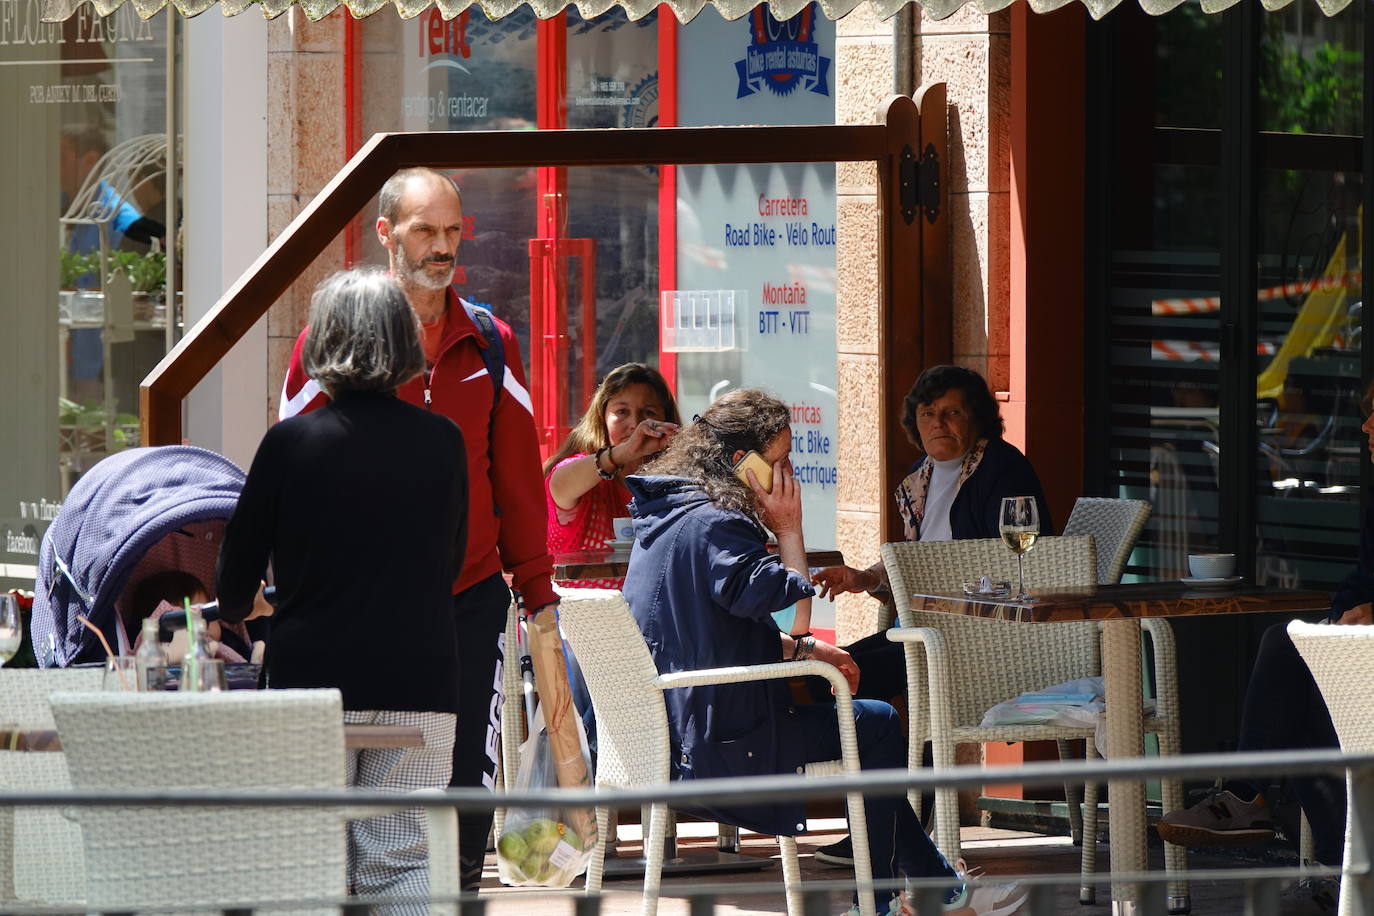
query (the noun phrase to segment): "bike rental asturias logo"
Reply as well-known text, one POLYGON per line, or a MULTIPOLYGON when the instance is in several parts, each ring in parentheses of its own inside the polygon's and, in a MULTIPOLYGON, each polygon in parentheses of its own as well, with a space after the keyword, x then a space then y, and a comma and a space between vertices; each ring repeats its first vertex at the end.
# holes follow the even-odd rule
POLYGON ((818 45, 815 41, 816 6, 813 2, 791 19, 781 22, 775 19, 763 3, 756 6, 747 19, 751 39, 745 58, 735 63, 739 78, 737 99, 763 91, 765 87, 777 96, 787 96, 799 88, 823 95, 829 95, 828 83, 831 59, 820 54, 818 45))

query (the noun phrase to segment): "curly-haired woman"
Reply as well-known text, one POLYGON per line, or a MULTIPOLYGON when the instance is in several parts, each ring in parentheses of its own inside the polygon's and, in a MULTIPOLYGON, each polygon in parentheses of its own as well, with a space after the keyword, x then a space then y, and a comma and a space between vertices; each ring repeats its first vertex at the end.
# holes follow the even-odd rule
MULTIPOLYGON (((623 589, 660 672, 772 663, 787 659, 814 658, 834 665, 854 688, 860 671, 847 651, 815 639, 808 633, 813 589, 807 580, 800 491, 790 465, 791 427, 788 406, 757 390, 736 390, 721 397, 680 433, 642 475, 628 478, 638 541, 623 589), (751 470, 741 482, 733 468, 752 450, 772 467, 771 488, 765 488, 751 470), (774 614, 795 609, 788 632, 780 632, 774 614), (768 552, 768 530, 777 537, 777 555, 768 552)), ((795 706, 783 681, 764 681, 666 691, 676 774, 680 779, 794 773, 810 762, 838 759, 840 751, 835 705, 795 706)), ((878 882, 898 876, 950 878, 946 914, 1013 913, 1025 895, 1015 887, 983 885, 971 889, 934 847, 904 797, 865 798, 873 878, 878 882)), ((892 706, 877 700, 856 700, 853 708, 862 768, 903 767, 906 759, 904 731, 892 706)), ((801 802, 710 808, 712 817, 763 833, 792 835, 805 829, 801 802)), ((902 899, 885 890, 875 894, 878 914, 910 913, 902 899)))

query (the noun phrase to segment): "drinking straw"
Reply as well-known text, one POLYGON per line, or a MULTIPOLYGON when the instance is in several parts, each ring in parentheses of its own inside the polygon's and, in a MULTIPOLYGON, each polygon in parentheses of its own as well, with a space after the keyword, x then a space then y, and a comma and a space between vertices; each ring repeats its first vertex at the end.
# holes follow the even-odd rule
MULTIPOLYGON (((76 619, 83 625, 95 633, 110 659, 116 657, 102 631, 83 615, 77 615, 76 619)), ((129 689, 126 683, 122 669, 116 665, 115 670, 120 682, 121 689, 125 691, 129 689)))
POLYGON ((199 677, 198 662, 195 658, 194 651, 196 632, 196 625, 195 616, 191 612, 189 597, 183 596, 183 609, 185 614, 187 635, 186 651, 183 657, 181 675, 182 690, 193 690, 197 688, 192 679, 194 677, 199 677))

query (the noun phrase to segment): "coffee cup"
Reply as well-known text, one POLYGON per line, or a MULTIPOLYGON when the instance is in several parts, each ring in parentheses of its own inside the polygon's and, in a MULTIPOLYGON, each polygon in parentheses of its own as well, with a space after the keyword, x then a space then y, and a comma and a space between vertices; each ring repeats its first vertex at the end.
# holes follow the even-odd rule
POLYGON ((1235 555, 1231 553, 1211 553, 1209 554, 1189 554, 1188 559, 1189 571, 1193 577, 1212 579, 1229 577, 1234 573, 1235 565, 1235 555))
POLYGON ((634 540, 633 517, 618 517, 613 519, 612 525, 614 538, 623 541, 634 540))

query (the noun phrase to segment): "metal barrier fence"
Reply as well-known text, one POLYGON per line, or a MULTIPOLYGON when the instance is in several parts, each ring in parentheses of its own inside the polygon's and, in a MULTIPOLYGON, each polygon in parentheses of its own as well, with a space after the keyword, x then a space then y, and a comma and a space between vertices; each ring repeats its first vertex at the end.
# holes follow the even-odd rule
MULTIPOLYGON (((650 789, 569 789, 493 794, 481 789, 455 789, 405 797, 404 807, 454 808, 458 811, 552 807, 561 808, 603 806, 621 810, 663 801, 671 808, 746 799, 751 802, 840 797, 856 791, 868 796, 905 796, 910 788, 925 792, 941 788, 971 789, 987 784, 1019 783, 1026 786, 1173 778, 1243 776, 1347 775, 1349 790, 1346 861, 1341 869, 1264 867, 1186 871, 1188 882, 1225 881, 1241 884, 1245 916, 1277 916, 1279 889, 1287 879, 1339 874, 1353 914, 1374 914, 1374 879, 1369 862, 1374 844, 1374 755, 1346 755, 1333 750, 1193 755, 1159 758, 1030 763, 1016 766, 960 766, 938 771, 884 770, 819 778, 785 776, 736 778, 677 782, 650 789)), ((379 814, 399 807, 396 793, 351 790, 275 791, 168 790, 0 792, 0 807, 99 807, 148 806, 232 807, 315 806, 348 809, 352 817, 375 805, 379 814)), ((919 913, 936 912, 948 880, 925 879, 858 887, 851 881, 808 881, 803 884, 804 916, 832 916, 832 895, 856 891, 906 888, 919 913)), ((661 897, 686 899, 691 916, 711 916, 720 896, 769 895, 775 907, 785 891, 782 882, 666 885, 661 897)), ((1137 873, 1102 872, 1088 879, 1100 885, 1133 884, 1140 888, 1135 904, 1114 907, 1117 911, 1152 916, 1167 914, 1166 885, 1171 877, 1162 870, 1137 873)), ((1052 895, 1056 885, 1076 885, 1085 879, 1077 873, 998 875, 991 883, 1019 882, 1028 889, 1028 916, 1048 916, 1060 912, 1052 895)), ((367 912, 372 905, 418 901, 356 897, 213 909, 233 915, 331 905, 346 913, 367 912)), ((605 895, 587 895, 576 887, 520 897, 542 903, 531 911, 544 912, 550 899, 569 901, 576 916, 598 916, 605 895)), ((482 916, 492 898, 469 895, 429 899, 431 911, 482 916)), ((34 906, 0 900, 0 913, 20 915, 71 912, 71 906, 34 906)), ((187 906, 139 908, 141 912, 189 911, 187 906)))

